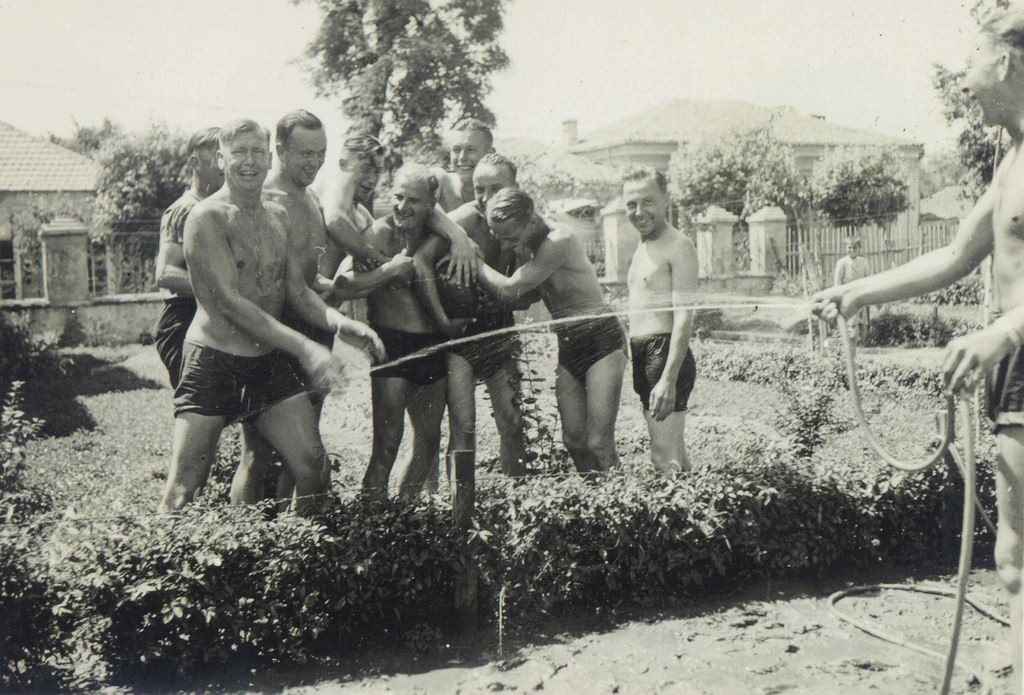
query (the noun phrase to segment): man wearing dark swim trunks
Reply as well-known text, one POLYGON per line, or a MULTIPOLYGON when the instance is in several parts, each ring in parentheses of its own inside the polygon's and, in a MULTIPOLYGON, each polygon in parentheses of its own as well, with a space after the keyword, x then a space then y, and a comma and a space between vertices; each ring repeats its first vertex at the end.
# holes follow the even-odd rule
POLYGON ((595 271, 578 240, 567 231, 549 227, 537 213, 529 194, 507 187, 489 200, 487 207, 487 222, 494 235, 508 248, 514 249, 523 262, 509 277, 486 265, 481 267, 479 280, 482 287, 504 300, 515 300, 534 290, 538 291, 552 317, 559 321, 555 329, 559 339, 559 364, 557 369, 556 392, 563 433, 563 441, 581 474, 608 471, 618 465, 614 433, 626 355, 625 333, 619 320, 609 315, 595 271))
MULTIPOLYGON (((451 347, 447 354, 447 404, 449 415, 449 457, 452 451, 476 450, 476 408, 475 389, 478 379, 486 385, 492 404, 492 410, 500 439, 502 472, 517 476, 525 474, 525 447, 522 415, 517 401, 521 379, 516 358, 519 348, 518 336, 512 331, 451 347)), ((514 326, 513 306, 495 300, 475 287, 463 288, 437 278, 434 266, 445 254, 449 245, 444 239, 432 234, 416 253, 418 294, 437 325, 450 337, 469 337, 514 326), (458 319, 472 319, 468 325, 458 319)), ((487 227, 485 213, 487 201, 500 190, 516 185, 516 167, 510 159, 492 152, 484 156, 475 167, 473 182, 476 199, 452 211, 449 216, 464 229, 481 250, 484 262, 507 275, 514 271, 515 254, 503 252, 500 243, 487 227)))
POLYGON ((342 364, 325 348, 278 321, 286 302, 315 327, 335 331, 340 338, 366 350, 376 360, 385 357, 382 345, 373 331, 327 307, 306 283, 300 266, 302 251, 299 235, 290 235, 288 214, 280 205, 262 200, 261 192, 270 162, 269 133, 253 120, 236 120, 221 128, 217 161, 225 173, 225 186, 196 205, 187 218, 184 235, 184 255, 199 308, 186 334, 181 380, 175 393, 175 424, 172 461, 159 511, 177 510, 190 501, 209 475, 221 429, 232 421, 250 421, 282 456, 295 482, 297 512, 311 509, 317 496, 326 492, 323 476, 325 456, 306 388, 283 353, 296 357, 316 388, 328 387, 341 381, 342 364))
POLYGON ((168 292, 154 330, 154 340, 158 353, 168 372, 171 386, 175 389, 180 379, 182 347, 185 334, 196 312, 196 300, 189 280, 183 252, 183 235, 186 218, 196 204, 217 190, 223 183, 223 172, 216 166, 218 127, 197 130, 190 138, 187 147, 187 166, 191 181, 188 189, 164 212, 161 220, 159 249, 156 261, 157 286, 168 292))
POLYGON ((691 468, 684 441, 685 412, 696 375, 695 361, 688 347, 693 328, 693 311, 686 308, 685 303, 697 285, 697 263, 696 250, 692 242, 668 222, 668 198, 667 181, 661 173, 650 167, 632 167, 623 174, 623 200, 628 218, 640 234, 641 239, 632 259, 628 275, 630 344, 632 356, 634 389, 642 402, 651 440, 651 461, 658 474, 670 476, 691 468))
MULTIPOLYGON (((412 460, 399 481, 402 499, 412 499, 418 495, 430 470, 437 468, 440 443, 440 427, 444 406, 446 363, 443 351, 430 352, 431 348, 445 340, 406 281, 380 287, 367 296, 368 323, 380 334, 387 350, 389 363, 370 371, 373 418, 373 440, 371 457, 362 483, 366 495, 381 497, 387 496, 388 482, 403 434, 405 412, 409 414, 413 432, 412 460), (426 349, 429 355, 407 359, 410 355, 426 349)), ((392 190, 393 202, 392 214, 375 222, 364 235, 367 242, 389 257, 399 253, 413 256, 428 234, 426 223, 436 205, 438 185, 436 177, 425 167, 407 163, 396 174, 392 190)), ((343 272, 357 274, 349 258, 342 264, 343 272)))

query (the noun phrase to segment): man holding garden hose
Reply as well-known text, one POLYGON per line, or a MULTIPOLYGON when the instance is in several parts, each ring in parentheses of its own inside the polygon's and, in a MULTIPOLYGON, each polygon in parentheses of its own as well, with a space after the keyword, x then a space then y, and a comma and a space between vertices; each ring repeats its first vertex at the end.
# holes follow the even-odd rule
POLYGON ((851 317, 864 307, 925 294, 950 284, 972 271, 991 253, 994 282, 994 322, 983 330, 950 342, 942 368, 947 391, 956 392, 983 376, 987 377, 989 414, 994 423, 998 450, 997 486, 998 528, 995 557, 1000 578, 1010 597, 1015 692, 1021 692, 1022 648, 1022 567, 1024 563, 1024 354, 1024 161, 1021 147, 1024 142, 1024 10, 1006 10, 993 13, 983 21, 977 47, 963 81, 964 90, 977 99, 986 125, 1005 127, 1013 144, 998 168, 991 183, 948 246, 919 257, 895 269, 821 291, 812 298, 814 314, 830 322, 840 314, 851 317))

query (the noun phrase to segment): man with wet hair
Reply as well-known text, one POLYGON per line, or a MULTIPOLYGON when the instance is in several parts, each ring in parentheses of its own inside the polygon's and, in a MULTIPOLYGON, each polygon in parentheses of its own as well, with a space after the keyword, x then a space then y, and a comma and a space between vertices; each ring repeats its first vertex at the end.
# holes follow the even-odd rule
POLYGON ((283 457, 296 485, 295 511, 305 512, 314 507, 314 499, 328 491, 324 483, 325 457, 307 390, 286 354, 296 358, 316 389, 341 383, 343 366, 328 349, 278 321, 286 302, 315 328, 335 331, 340 338, 367 351, 373 359, 384 359, 384 348, 373 331, 327 307, 305 281, 301 265, 305 257, 300 234, 289 235, 290 220, 284 208, 261 197, 270 162, 269 133, 255 121, 241 118, 222 127, 219 136, 218 162, 225 175, 225 186, 193 207, 184 227, 184 254, 198 307, 185 338, 181 378, 175 392, 175 422, 172 460, 159 510, 164 512, 182 508, 207 480, 222 427, 234 421, 250 421, 283 457))
MULTIPOLYGON (((382 339, 390 362, 371 370, 371 387, 373 430, 372 454, 363 479, 363 492, 370 497, 386 497, 391 472, 403 434, 405 413, 408 412, 413 432, 412 459, 400 482, 400 494, 403 499, 413 499, 418 495, 431 469, 437 469, 440 443, 440 425, 444 408, 446 362, 444 353, 433 348, 446 340, 418 299, 409 283, 387 283, 367 296, 368 323, 382 339), (426 355, 412 357, 422 350, 426 355)), ((427 222, 437 203, 438 181, 426 167, 407 163, 396 172, 392 191, 393 203, 392 214, 376 221, 365 234, 366 241, 387 257, 400 253, 412 257, 428 235, 427 222)), ((344 272, 358 276, 358 271, 347 258, 342 267, 344 272)))
MULTIPOLYGON (((476 411, 475 388, 478 379, 487 385, 500 440, 500 459, 503 472, 516 476, 525 474, 525 447, 522 415, 517 402, 521 377, 516 359, 520 344, 515 333, 510 332, 454 346, 448 351, 447 405, 449 413, 449 457, 452 451, 476 449, 476 411)), ((469 337, 514 326, 513 306, 482 295, 478 288, 461 288, 442 279, 439 283, 434 267, 447 251, 448 242, 432 234, 416 253, 418 293, 435 322, 448 337, 469 337)), ((488 228, 485 216, 487 202, 500 190, 516 186, 516 165, 506 157, 492 152, 484 156, 477 164, 473 174, 474 200, 449 213, 450 218, 464 229, 481 250, 485 263, 507 275, 514 271, 515 253, 503 252, 500 243, 488 228)))
POLYGON ((955 339, 948 345, 942 371, 947 392, 954 393, 983 376, 987 377, 989 415, 994 424, 997 447, 996 489, 998 512, 998 527, 995 556, 999 577, 1010 596, 1011 644, 1014 672, 1012 692, 1021 693, 1022 649, 1022 566, 1024 562, 1024 342, 1024 275, 1020 270, 1024 260, 1024 158, 1020 157, 1024 134, 1024 10, 997 10, 983 20, 976 52, 972 53, 962 85, 979 104, 985 125, 1005 128, 1013 144, 1002 160, 988 188, 962 223, 956 236, 948 246, 923 255, 895 269, 821 291, 812 298, 815 314, 831 322, 840 314, 850 319, 863 307, 910 298, 940 289, 967 275, 990 254, 994 281, 993 324, 971 335, 955 339))
POLYGON ((650 437, 652 465, 660 475, 671 476, 691 468, 684 440, 685 413, 696 376, 696 364, 688 345, 693 331, 694 312, 685 304, 697 287, 698 267, 695 245, 668 222, 668 187, 664 175, 651 167, 639 166, 628 169, 623 175, 623 200, 627 216, 640 235, 640 242, 633 256, 628 273, 630 350, 632 359, 634 389, 640 398, 650 437))
POLYGON ((608 312, 597 276, 579 241, 568 231, 549 227, 536 211, 531 197, 518 189, 505 188, 488 201, 486 217, 490 229, 504 246, 515 251, 520 265, 509 277, 486 265, 480 267, 479 283, 488 291, 505 300, 519 300, 536 289, 554 320, 559 349, 556 383, 556 394, 563 432, 563 441, 580 473, 586 475, 609 471, 618 465, 614 433, 626 355, 626 338, 621 322, 608 312))
POLYGON ((439 175, 440 190, 439 203, 444 212, 449 212, 464 204, 474 200, 473 185, 473 174, 476 165, 484 155, 493 152, 493 135, 490 128, 480 120, 473 118, 463 118, 455 123, 447 134, 446 141, 449 151, 449 171, 439 175))

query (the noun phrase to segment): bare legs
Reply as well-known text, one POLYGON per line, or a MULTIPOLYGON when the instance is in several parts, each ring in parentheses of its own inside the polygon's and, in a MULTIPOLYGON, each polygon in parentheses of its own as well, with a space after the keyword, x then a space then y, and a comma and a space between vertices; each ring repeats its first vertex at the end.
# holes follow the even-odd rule
POLYGON ((660 475, 669 476, 691 470, 691 465, 685 445, 684 436, 685 412, 672 412, 662 421, 656 421, 652 416, 649 410, 644 409, 644 416, 647 423, 650 436, 651 452, 651 460, 655 469, 660 475))
POLYGON ((1021 692, 1024 640, 1024 617, 1022 613, 1022 567, 1024 563, 1024 547, 1021 542, 1024 531, 1024 426, 1004 426, 997 431, 998 463, 996 483, 998 518, 995 558, 1000 581, 1009 594, 1011 625, 1011 644, 1014 674, 1011 692, 1021 692))
POLYGON ((606 472, 618 466, 618 459, 615 447, 614 431, 621 392, 621 386, 626 357, 622 350, 616 350, 592 365, 586 374, 583 384, 560 365, 557 370, 556 383, 556 393, 563 432, 563 441, 579 473, 606 472))

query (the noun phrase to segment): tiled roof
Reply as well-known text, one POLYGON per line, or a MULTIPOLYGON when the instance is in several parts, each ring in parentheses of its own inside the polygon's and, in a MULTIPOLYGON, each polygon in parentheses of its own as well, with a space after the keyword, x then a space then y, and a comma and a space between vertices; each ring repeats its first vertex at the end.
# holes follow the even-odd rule
POLYGON ((19 130, 0 120, 0 191, 35 192, 70 191, 95 191, 98 167, 92 160, 73 151, 19 130))
POLYGON ((560 145, 549 145, 527 138, 496 138, 494 144, 496 151, 512 159, 519 167, 527 163, 539 174, 554 172, 567 174, 578 180, 587 181, 619 183, 619 174, 614 167, 595 163, 578 154, 573 154, 560 145))
POLYGON ((680 100, 665 103, 631 116, 589 133, 583 141, 570 149, 577 153, 624 143, 647 142, 673 143, 690 142, 721 136, 733 131, 751 128, 772 122, 774 135, 778 140, 794 145, 871 146, 919 146, 908 140, 855 129, 828 122, 818 117, 802 114, 790 107, 771 108, 738 101, 680 100))

